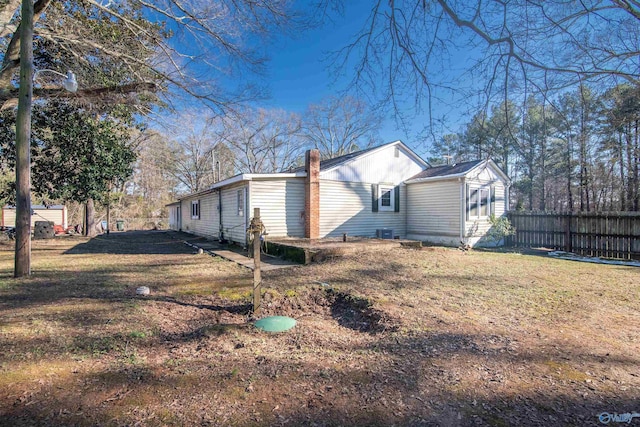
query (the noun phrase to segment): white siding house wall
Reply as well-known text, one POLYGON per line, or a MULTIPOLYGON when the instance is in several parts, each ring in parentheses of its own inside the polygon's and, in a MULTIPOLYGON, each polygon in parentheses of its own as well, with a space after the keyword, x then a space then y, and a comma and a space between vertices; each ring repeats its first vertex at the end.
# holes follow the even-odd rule
POLYGON ((434 243, 457 246, 460 242, 461 226, 462 193, 460 189, 462 184, 459 179, 436 181, 407 184, 407 203, 410 208, 407 214, 407 238, 434 243))
POLYGON ((253 216, 253 208, 260 208, 261 219, 266 228, 268 235, 274 237, 304 237, 304 231, 305 219, 304 215, 305 195, 305 178, 290 178, 289 179, 257 180, 251 182, 251 197, 250 216, 253 216))
POLYGON ((248 211, 247 195, 249 187, 245 182, 237 185, 226 187, 221 189, 222 195, 222 216, 224 239, 243 245, 246 245, 246 230, 248 226, 248 218, 253 215, 248 211), (242 191, 243 209, 242 214, 239 216, 238 207, 238 191, 242 191))
POLYGON ((394 145, 389 145, 380 150, 364 155, 338 167, 320 173, 320 179, 327 180, 350 182, 390 183, 397 184, 417 174, 423 170, 425 165, 418 162, 411 156, 400 146, 394 145), (396 157, 396 148, 399 149, 397 153, 398 157, 396 157))
POLYGON ((376 229, 385 228, 393 229, 393 235, 404 239, 406 233, 406 209, 407 203, 405 186, 400 186, 400 212, 386 211, 372 212, 372 191, 371 184, 359 182, 343 182, 320 179, 320 238, 340 236, 344 233, 355 236, 376 237, 376 229))
POLYGON ((194 196, 182 200, 181 204, 182 224, 182 230, 194 234, 210 238, 218 238, 218 226, 219 222, 218 211, 218 196, 217 192, 210 192, 208 193, 194 196), (200 218, 192 218, 192 202, 200 200, 200 218))

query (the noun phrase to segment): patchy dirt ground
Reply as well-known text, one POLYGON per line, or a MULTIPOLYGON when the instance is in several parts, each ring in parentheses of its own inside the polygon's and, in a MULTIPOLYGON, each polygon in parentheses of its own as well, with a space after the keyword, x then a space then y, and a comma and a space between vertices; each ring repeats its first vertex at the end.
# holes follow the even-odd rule
POLYGON ((93 239, 69 238, 34 243, 32 278, 12 279, 13 256, 11 246, 0 246, 0 425, 232 425, 243 426, 300 425, 495 425, 600 425, 597 414, 640 411, 640 269, 630 267, 585 264, 514 253, 466 252, 446 248, 363 250, 317 264, 264 273, 265 313, 296 317, 298 325, 288 333, 272 334, 257 331, 250 324, 251 271, 220 259, 196 254, 173 232, 129 232, 93 239), (135 296, 135 287, 148 285, 153 292, 147 297, 135 296))

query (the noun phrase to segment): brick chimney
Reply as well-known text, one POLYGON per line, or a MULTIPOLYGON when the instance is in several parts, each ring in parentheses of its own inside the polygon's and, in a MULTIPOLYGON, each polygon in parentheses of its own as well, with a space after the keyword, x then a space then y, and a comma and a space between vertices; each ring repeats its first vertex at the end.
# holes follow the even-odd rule
POLYGON ((315 239, 319 238, 319 183, 320 161, 320 155, 317 149, 307 150, 305 154, 305 169, 306 173, 305 184, 305 238, 315 239))

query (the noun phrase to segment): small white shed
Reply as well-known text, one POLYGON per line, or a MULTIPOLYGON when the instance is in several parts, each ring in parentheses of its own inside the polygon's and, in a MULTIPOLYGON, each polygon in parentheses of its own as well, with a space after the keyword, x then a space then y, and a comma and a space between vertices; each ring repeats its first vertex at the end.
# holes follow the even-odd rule
MULTIPOLYGON (((67 228, 67 208, 63 205, 51 205, 47 206, 43 205, 32 205, 31 227, 34 227, 36 221, 49 221, 61 226, 65 229, 67 228)), ((0 225, 4 227, 15 227, 16 213, 16 207, 7 205, 2 208, 0 225)))

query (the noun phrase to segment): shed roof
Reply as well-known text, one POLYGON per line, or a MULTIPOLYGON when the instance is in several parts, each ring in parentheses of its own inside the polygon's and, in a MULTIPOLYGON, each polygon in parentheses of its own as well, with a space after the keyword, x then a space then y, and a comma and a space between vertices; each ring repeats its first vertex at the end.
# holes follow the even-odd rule
MULTIPOLYGON (((61 210, 66 209, 64 205, 31 205, 31 209, 34 210, 38 209, 39 210, 61 210)), ((6 205, 2 208, 5 209, 9 209, 13 210, 16 209, 16 205, 6 205)))
POLYGON ((416 179, 433 178, 438 177, 457 176, 465 174, 477 166, 483 163, 485 160, 476 160, 474 161, 470 161, 449 165, 445 165, 428 168, 410 178, 410 180, 416 179))

